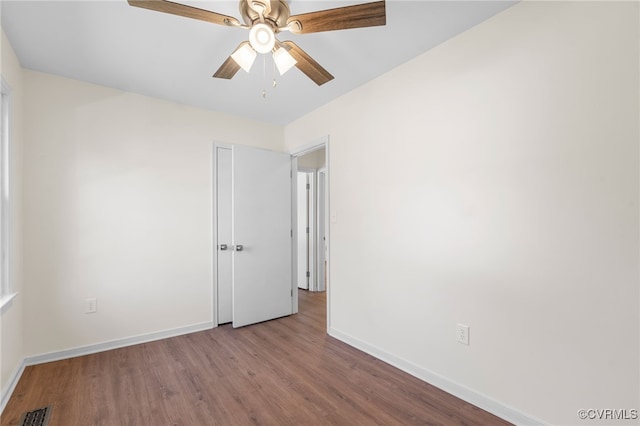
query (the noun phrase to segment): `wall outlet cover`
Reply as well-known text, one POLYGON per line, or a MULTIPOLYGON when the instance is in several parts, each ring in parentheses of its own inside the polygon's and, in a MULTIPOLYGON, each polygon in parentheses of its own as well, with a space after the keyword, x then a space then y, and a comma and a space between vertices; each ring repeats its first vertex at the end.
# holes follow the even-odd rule
POLYGON ((85 300, 85 313, 93 313, 97 312, 97 302, 96 298, 88 298, 86 299, 85 300))
POLYGON ((457 341, 462 344, 469 345, 469 326, 462 324, 457 324, 457 332, 456 330, 457 341))

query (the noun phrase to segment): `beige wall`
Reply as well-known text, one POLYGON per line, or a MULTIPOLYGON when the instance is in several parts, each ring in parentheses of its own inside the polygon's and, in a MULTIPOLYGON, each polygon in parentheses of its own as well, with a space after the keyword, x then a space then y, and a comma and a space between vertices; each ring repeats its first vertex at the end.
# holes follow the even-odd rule
POLYGON ((30 314, 25 318, 26 354, 35 355, 184 327, 202 324, 212 321, 212 141, 236 143, 274 149, 282 149, 283 127, 268 125, 32 71, 25 71, 25 114, 28 125, 25 134, 25 292, 30 304, 30 314), (98 312, 94 314, 84 314, 84 299, 97 297, 98 312))
POLYGON ((298 167, 303 168, 320 169, 326 167, 326 150, 323 148, 311 152, 299 157, 298 158, 298 167))
POLYGON ((17 297, 0 312, 0 363, 2 396, 4 396, 12 378, 19 368, 24 355, 23 336, 23 322, 22 315, 24 300, 24 295, 22 283, 22 216, 21 212, 22 186, 23 102, 23 72, 12 48, 2 30, 1 38, 1 76, 10 87, 11 106, 10 117, 11 141, 10 174, 11 208, 10 250, 11 256, 10 272, 13 290, 19 293, 17 297))
POLYGON ((331 209, 338 222, 331 224, 331 332, 418 373, 467 394, 482 395, 522 414, 555 424, 578 424, 578 408, 639 408, 639 255, 638 2, 523 2, 394 70, 285 127, 285 149, 290 150, 330 134, 331 209), (456 343, 456 323, 470 325, 470 347, 456 343))
POLYGON ((331 208, 338 222, 331 224, 331 291, 332 333, 390 358, 425 378, 439 377, 525 414, 555 424, 575 424, 577 408, 635 408, 639 399, 638 180, 638 3, 528 2, 518 5, 284 128, 272 126, 21 69, 2 34, 2 75, 13 88, 17 107, 14 159, 15 276, 20 295, 1 316, 2 389, 23 357, 204 323, 211 320, 211 141, 238 143, 276 149, 292 150, 330 134, 331 208), (455 343, 455 323, 469 324, 471 346, 455 343), (97 297, 98 313, 84 314, 83 299, 97 297), (23 300, 29 300, 29 315, 22 315, 23 300))

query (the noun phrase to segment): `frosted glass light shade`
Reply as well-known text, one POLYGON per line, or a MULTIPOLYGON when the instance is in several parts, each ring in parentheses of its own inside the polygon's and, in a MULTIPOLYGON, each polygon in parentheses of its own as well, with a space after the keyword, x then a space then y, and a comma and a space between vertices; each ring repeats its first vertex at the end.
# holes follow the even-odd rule
POLYGON ((273 58, 276 65, 279 71, 280 75, 283 75, 294 66, 297 62, 284 47, 279 47, 273 54, 273 58))
POLYGON ((231 56, 234 61, 247 72, 249 72, 256 58, 257 54, 255 50, 246 42, 241 45, 231 56))
POLYGON ((249 36, 249 41, 254 50, 260 53, 266 53, 270 52, 273 48, 275 43, 275 35, 272 29, 269 25, 262 23, 258 23, 251 28, 249 36))

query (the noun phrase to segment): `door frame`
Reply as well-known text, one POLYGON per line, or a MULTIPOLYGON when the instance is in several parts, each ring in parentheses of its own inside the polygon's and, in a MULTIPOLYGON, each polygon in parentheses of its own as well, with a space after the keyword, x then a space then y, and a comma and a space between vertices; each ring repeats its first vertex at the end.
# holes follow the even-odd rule
MULTIPOLYGON (((323 148, 325 149, 325 168, 326 173, 325 198, 325 230, 327 251, 326 256, 327 267, 326 274, 326 287, 325 291, 327 292, 326 303, 327 314, 326 317, 328 331, 331 327, 331 287, 330 283, 331 279, 331 224, 329 219, 331 210, 330 201, 330 181, 331 177, 330 170, 330 137, 327 135, 289 151, 292 157, 293 177, 296 179, 298 170, 297 159, 301 156, 323 148)), ((297 254, 295 249, 292 249, 296 257, 292 263, 292 276, 297 277, 297 254)), ((296 208, 292 215, 292 221, 297 222, 297 201, 294 197, 292 204, 292 208, 296 208)), ((293 234, 292 242, 297 241, 297 223, 292 224, 293 234)), ((293 313, 298 313, 298 297, 293 297, 293 313)), ((291 185, 297 187, 297 179, 291 185)), ((297 296, 297 284, 295 290, 297 296)))
MULTIPOLYGON (((292 172, 292 207, 293 211, 291 216, 292 222, 291 226, 292 232, 291 244, 292 262, 292 277, 291 282, 293 295, 292 302, 292 314, 298 313, 297 284, 295 278, 297 274, 297 252, 293 243, 297 240, 297 201, 296 197, 297 179, 297 158, 308 153, 325 148, 325 165, 326 173, 325 198, 325 209, 327 213, 325 219, 325 230, 327 251, 326 256, 327 267, 326 272, 327 330, 331 328, 331 225, 330 216, 331 212, 330 197, 331 178, 330 169, 330 139, 327 135, 316 140, 301 146, 289 152, 291 156, 292 172)), ((217 243, 217 170, 215 166, 217 161, 217 148, 233 149, 234 144, 214 141, 211 155, 212 161, 211 173, 212 185, 211 245, 212 263, 212 292, 211 296, 212 304, 212 328, 216 328, 218 324, 218 302, 217 298, 218 284, 217 275, 218 271, 217 258, 217 243)))

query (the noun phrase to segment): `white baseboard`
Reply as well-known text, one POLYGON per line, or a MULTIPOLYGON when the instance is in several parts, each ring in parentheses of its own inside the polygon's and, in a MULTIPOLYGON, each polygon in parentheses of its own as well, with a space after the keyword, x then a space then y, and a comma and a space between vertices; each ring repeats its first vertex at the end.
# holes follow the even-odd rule
POLYGON ((334 328, 329 328, 328 334, 395 367, 436 387, 484 410, 516 425, 547 425, 547 423, 540 420, 467 387, 413 363, 353 337, 334 328))
POLYGON ((166 330, 152 333, 95 344, 32 356, 25 357, 25 365, 29 366, 81 356, 110 350, 158 340, 206 330, 213 328, 213 322, 207 322, 198 324, 166 330))
POLYGON ((22 360, 13 372, 10 377, 7 384, 3 387, 1 391, 0 408, 0 417, 2 413, 19 380, 23 373, 25 368, 24 360, 22 360))
POLYGON ((2 389, 0 410, 0 414, 2 413, 24 371, 25 367, 50 362, 116 349, 134 345, 163 339, 192 333, 212 329, 214 326, 213 322, 204 322, 206 323, 197 324, 136 336, 115 340, 53 352, 28 357, 24 358, 11 377, 6 386, 2 389))

